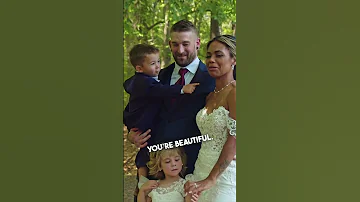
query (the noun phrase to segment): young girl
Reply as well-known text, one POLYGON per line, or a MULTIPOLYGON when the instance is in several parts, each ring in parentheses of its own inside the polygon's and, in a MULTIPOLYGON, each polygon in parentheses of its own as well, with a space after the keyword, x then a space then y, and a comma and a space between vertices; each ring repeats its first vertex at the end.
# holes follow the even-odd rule
POLYGON ((186 156, 184 152, 181 148, 173 148, 150 153, 150 160, 147 165, 149 169, 149 174, 160 180, 149 180, 145 177, 141 176, 139 180, 139 184, 140 190, 137 197, 138 202, 150 202, 148 201, 157 202, 192 202, 197 201, 197 195, 185 194, 184 189, 184 185, 186 180, 182 178, 186 168, 183 164, 186 164, 186 156))

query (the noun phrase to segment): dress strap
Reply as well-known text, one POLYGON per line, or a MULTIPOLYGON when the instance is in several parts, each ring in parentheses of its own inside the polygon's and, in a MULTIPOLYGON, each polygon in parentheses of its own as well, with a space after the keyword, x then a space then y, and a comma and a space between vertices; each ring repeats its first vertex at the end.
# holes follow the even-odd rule
POLYGON ((227 127, 229 131, 229 133, 232 137, 233 135, 235 139, 236 137, 236 120, 235 120, 229 116, 227 122, 227 127))

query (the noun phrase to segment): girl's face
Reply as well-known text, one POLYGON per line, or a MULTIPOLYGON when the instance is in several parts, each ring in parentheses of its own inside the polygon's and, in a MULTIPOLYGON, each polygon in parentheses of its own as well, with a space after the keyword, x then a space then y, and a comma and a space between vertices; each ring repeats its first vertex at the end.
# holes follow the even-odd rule
POLYGON ((178 176, 182 169, 183 164, 181 159, 180 155, 176 154, 174 155, 168 156, 170 155, 166 155, 163 157, 161 157, 161 168, 163 171, 165 175, 165 176, 172 177, 178 176))
POLYGON ((208 51, 207 49, 206 64, 207 68, 210 75, 215 78, 223 76, 225 74, 231 73, 232 75, 232 65, 236 65, 236 60, 230 56, 230 52, 225 45, 217 41, 213 41, 209 46, 208 51))

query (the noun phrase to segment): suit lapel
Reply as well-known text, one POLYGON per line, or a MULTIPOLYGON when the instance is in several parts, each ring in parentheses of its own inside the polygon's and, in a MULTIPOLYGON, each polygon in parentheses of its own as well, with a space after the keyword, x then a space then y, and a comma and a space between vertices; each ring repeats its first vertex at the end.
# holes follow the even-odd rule
POLYGON ((207 70, 205 64, 200 61, 199 66, 193 78, 190 83, 194 83, 201 82, 201 81, 204 77, 203 76, 204 72, 208 71, 207 70))
MULTIPOLYGON (((162 69, 159 74, 159 77, 158 77, 162 84, 166 85, 170 85, 171 77, 172 77, 172 73, 175 67, 175 63, 172 64, 166 68, 162 69)), ((171 109, 172 107, 171 99, 165 98, 164 101, 164 105, 165 105, 167 109, 171 109)))
POLYGON ((159 72, 159 77, 158 77, 162 84, 170 85, 170 84, 172 73, 175 67, 175 63, 172 64, 166 68, 162 69, 160 73, 159 72))

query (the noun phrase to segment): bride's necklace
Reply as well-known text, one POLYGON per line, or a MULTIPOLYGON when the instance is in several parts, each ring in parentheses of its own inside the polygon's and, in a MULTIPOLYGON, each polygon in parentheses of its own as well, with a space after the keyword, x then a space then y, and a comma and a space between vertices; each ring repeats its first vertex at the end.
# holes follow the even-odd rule
POLYGON ((219 90, 217 92, 215 87, 214 92, 215 94, 221 92, 223 90, 232 83, 236 81, 234 80, 230 82, 222 88, 219 90))

